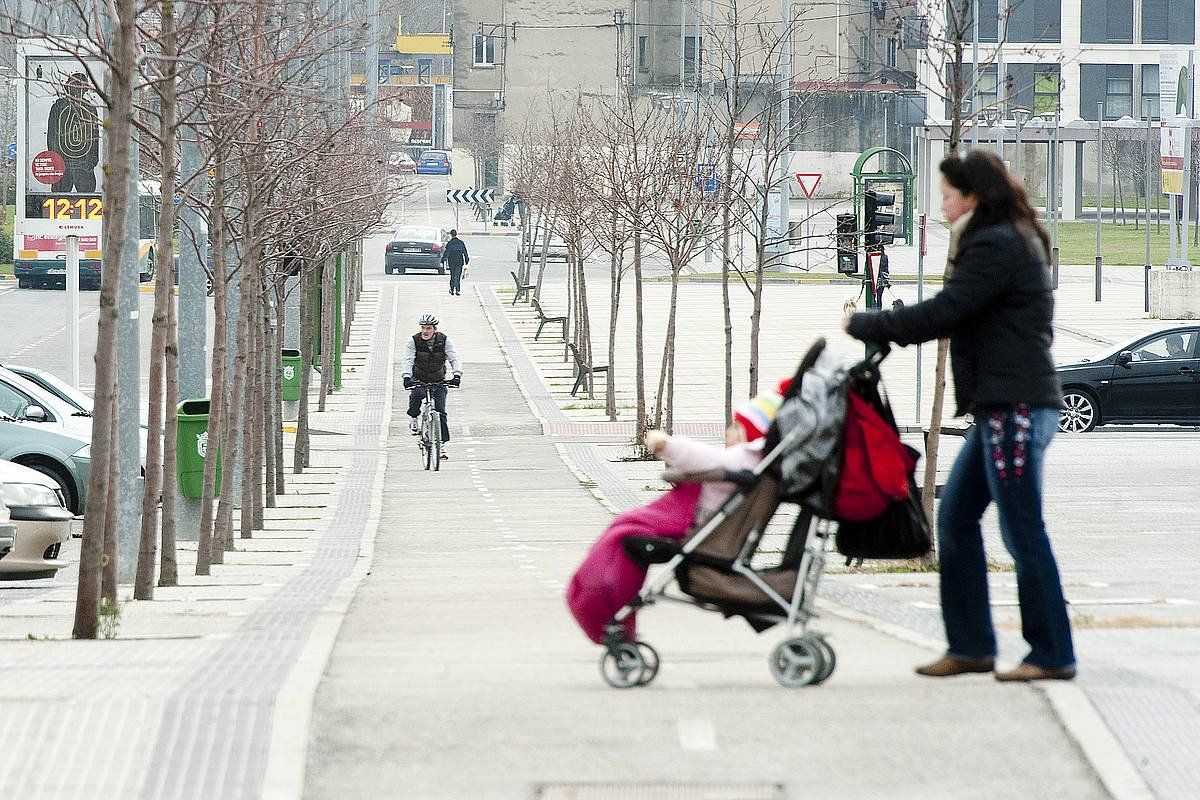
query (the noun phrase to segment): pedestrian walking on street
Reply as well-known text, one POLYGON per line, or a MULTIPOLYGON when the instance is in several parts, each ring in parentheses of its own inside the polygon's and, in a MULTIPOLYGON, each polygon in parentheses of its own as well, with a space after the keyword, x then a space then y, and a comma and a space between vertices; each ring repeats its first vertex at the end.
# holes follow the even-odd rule
POLYGON ((1057 565, 1047 536, 1042 511, 1043 459, 1058 424, 1061 392, 1051 353, 1053 296, 1047 258, 1050 243, 1023 190, 993 153, 975 150, 960 158, 954 155, 941 162, 943 211, 952 225, 953 266, 940 293, 921 303, 888 311, 857 313, 845 319, 846 330, 857 339, 908 345, 949 336, 958 416, 971 412, 976 422, 953 466, 938 511, 941 599, 948 649, 941 659, 917 669, 918 674, 936 677, 993 670, 997 647, 988 600, 987 567, 980 526, 981 515, 993 501, 998 508, 1003 542, 1015 561, 1023 635, 1031 650, 1017 669, 995 672, 997 680, 1071 679, 1076 673, 1072 636, 1057 565))
POLYGON ((461 282, 464 270, 470 259, 465 243, 457 236, 457 230, 453 229, 449 232, 451 237, 443 249, 440 262, 449 266, 450 274, 450 283, 449 294, 454 295, 461 295, 461 282))

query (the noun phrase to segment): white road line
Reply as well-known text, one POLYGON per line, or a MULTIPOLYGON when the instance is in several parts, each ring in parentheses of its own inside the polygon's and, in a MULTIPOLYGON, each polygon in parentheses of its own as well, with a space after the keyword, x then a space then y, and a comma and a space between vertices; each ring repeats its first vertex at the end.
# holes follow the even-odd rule
POLYGON ((684 750, 702 752, 714 752, 718 750, 715 730, 711 721, 706 718, 681 718, 678 722, 678 729, 680 744, 684 750))

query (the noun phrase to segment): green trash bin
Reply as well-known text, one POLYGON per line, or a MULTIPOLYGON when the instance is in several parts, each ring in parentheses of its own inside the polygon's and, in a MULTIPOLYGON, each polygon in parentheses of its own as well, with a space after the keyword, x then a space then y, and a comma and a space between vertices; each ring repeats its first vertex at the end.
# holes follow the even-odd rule
MULTIPOLYGON (((196 499, 202 498, 205 462, 208 452, 208 429, 210 402, 207 398, 185 400, 179 404, 177 414, 177 468, 180 492, 185 498, 196 499)), ((221 483, 221 464, 218 456, 214 494, 219 491, 221 483)))
POLYGON ((282 367, 281 372, 281 399, 286 402, 295 402, 300 400, 301 386, 302 355, 300 349, 282 348, 281 354, 282 367))

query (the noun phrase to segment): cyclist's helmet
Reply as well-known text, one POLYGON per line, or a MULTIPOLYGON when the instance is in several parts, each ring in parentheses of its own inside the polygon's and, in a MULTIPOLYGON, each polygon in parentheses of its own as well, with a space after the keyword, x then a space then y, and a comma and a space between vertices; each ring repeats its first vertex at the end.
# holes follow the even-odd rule
POLYGON ((439 324, 439 320, 437 316, 431 313, 424 313, 419 320, 419 325, 424 326, 432 326, 437 327, 439 324))

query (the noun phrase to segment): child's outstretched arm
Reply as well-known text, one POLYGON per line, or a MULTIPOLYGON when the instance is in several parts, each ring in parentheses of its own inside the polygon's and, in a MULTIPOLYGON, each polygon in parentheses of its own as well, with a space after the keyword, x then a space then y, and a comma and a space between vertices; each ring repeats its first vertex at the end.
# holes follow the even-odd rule
POLYGON ((682 436, 672 436, 660 431, 655 430, 647 432, 645 441, 648 448, 671 467, 685 472, 702 471, 723 467, 724 448, 699 442, 682 436))

